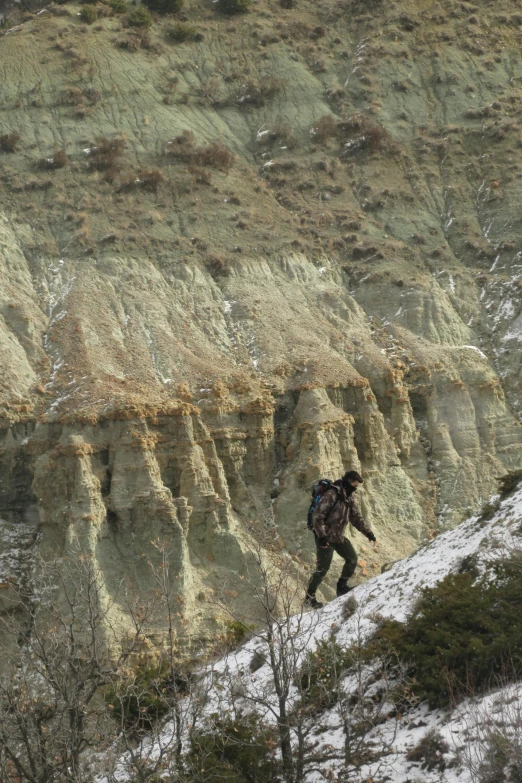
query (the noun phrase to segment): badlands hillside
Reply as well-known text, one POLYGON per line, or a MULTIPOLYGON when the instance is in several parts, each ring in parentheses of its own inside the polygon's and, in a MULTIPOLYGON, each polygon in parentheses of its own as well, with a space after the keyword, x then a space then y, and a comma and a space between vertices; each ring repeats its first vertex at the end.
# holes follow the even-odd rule
POLYGON ((246 13, 227 15, 212 0, 188 0, 175 16, 154 16, 150 28, 135 26, 134 6, 98 3, 94 12, 72 3, 4 10, 0 40, 0 506, 3 585, 23 582, 35 551, 45 558, 78 549, 90 552, 115 608, 123 581, 144 594, 152 587, 149 563, 158 561, 157 541, 168 547, 180 636, 196 646, 217 632, 213 599, 222 593, 239 618, 252 611, 242 579, 255 543, 302 581, 313 552, 305 524, 311 481, 355 467, 366 477, 358 502, 380 541, 375 549, 354 533, 361 560, 357 578, 364 579, 477 510, 495 490, 495 478, 522 465, 521 391, 522 191, 522 13, 514 0, 470 3, 453 0, 295 0, 253 0, 246 13))

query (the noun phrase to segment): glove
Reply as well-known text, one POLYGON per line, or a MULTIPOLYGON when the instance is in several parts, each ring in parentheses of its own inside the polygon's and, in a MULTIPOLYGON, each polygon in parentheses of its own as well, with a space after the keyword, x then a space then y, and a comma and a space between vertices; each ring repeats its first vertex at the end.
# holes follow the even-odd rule
POLYGON ((375 543, 377 539, 376 538, 373 532, 369 531, 371 532, 367 533, 367 537, 369 541, 375 543))
POLYGON ((327 548, 329 545, 329 543, 326 537, 322 537, 318 539, 319 545, 322 548, 327 548))

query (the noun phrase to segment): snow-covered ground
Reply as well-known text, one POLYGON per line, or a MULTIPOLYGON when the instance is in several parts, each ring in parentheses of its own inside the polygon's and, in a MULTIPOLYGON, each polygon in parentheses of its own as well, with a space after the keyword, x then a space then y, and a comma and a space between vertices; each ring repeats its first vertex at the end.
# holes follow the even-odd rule
MULTIPOLYGON (((360 659, 339 684, 333 706, 306 714, 304 721, 309 756, 303 779, 308 783, 482 783, 487 778, 477 773, 483 763, 492 731, 516 748, 518 776, 522 765, 522 683, 500 683, 494 692, 460 702, 453 710, 432 710, 425 704, 406 701, 400 712, 391 699, 396 669, 383 676, 380 665, 360 659), (410 756, 421 741, 431 737, 433 752, 427 758, 410 756), (358 763, 347 763, 348 756, 358 763)), ((288 706, 299 697, 295 676, 309 652, 313 652, 322 640, 334 640, 344 650, 360 648, 371 637, 382 617, 405 621, 414 608, 422 588, 436 585, 448 574, 458 572, 465 559, 473 555, 473 567, 487 572, 488 564, 509 552, 522 549, 522 484, 502 501, 498 495, 490 500, 489 513, 474 516, 453 530, 446 532, 382 574, 355 588, 349 595, 331 602, 322 609, 276 619, 275 655, 285 659, 290 687, 288 706)), ((198 718, 189 718, 190 704, 181 707, 187 719, 182 730, 185 747, 193 724, 208 728, 216 716, 237 718, 253 710, 275 725, 279 712, 265 630, 200 672, 198 686, 205 695, 205 707, 199 701, 198 718)), ((158 758, 173 742, 176 727, 169 721, 159 733, 142 746, 143 755, 150 759, 158 758)), ((122 756, 116 780, 127 781, 132 777, 122 756)), ((503 783, 515 783, 520 777, 501 777, 503 783)), ((109 781, 101 774, 100 783, 109 781)), ((492 775, 486 780, 496 783, 492 775)))
MULTIPOLYGON (((509 550, 522 547, 522 487, 499 503, 498 509, 489 520, 477 515, 439 537, 384 573, 355 588, 348 597, 334 600, 323 609, 294 619, 294 628, 305 643, 302 651, 313 650, 320 639, 334 638, 343 648, 369 638, 381 617, 404 621, 412 611, 422 587, 435 585, 447 575, 458 571, 463 559, 473 554, 480 569, 509 550), (345 603, 355 599, 358 609, 346 620, 345 603)), ((431 711, 422 704, 371 729, 366 739, 378 749, 379 744, 385 753, 377 760, 349 773, 350 783, 373 781, 440 783, 472 783, 475 778, 471 769, 479 764, 485 749, 483 724, 485 716, 497 716, 499 724, 510 734, 522 731, 522 684, 506 686, 481 698, 461 702, 453 712, 431 711), (430 770, 407 759, 407 754, 431 730, 437 731, 447 743, 448 750, 444 755, 445 764, 430 770)), ((234 706, 243 701, 246 706, 259 696, 259 701, 264 703, 272 688, 270 665, 266 663, 253 673, 251 665, 254 654, 263 654, 264 641, 256 637, 215 664, 210 675, 222 684, 235 682, 234 706), (238 682, 248 695, 242 701, 238 682)), ((334 707, 318 717, 314 739, 326 754, 341 755, 344 739, 338 708, 334 707)), ((320 768, 310 772, 307 779, 311 783, 327 780, 344 781, 341 761, 324 762, 320 768)), ((219 697, 222 706, 228 699, 222 692, 219 697)), ((347 680, 345 688, 356 687, 347 680)), ((218 706, 215 700, 210 708, 218 706)))

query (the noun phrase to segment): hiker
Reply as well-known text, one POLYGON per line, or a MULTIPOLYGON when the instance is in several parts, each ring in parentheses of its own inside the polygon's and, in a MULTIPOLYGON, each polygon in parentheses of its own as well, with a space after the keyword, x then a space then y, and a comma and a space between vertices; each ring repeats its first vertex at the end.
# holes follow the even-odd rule
POLYGON ((311 516, 311 521, 316 543, 317 557, 316 569, 309 583, 304 603, 316 609, 324 605, 316 599, 316 590, 326 575, 330 567, 334 551, 345 560, 340 579, 337 583, 337 597, 349 593, 348 580, 354 572, 357 564, 357 554, 352 544, 343 534, 348 521, 372 542, 376 543, 376 537, 366 524, 362 515, 355 503, 354 493, 363 480, 359 473, 353 470, 346 472, 342 478, 328 486, 311 516))

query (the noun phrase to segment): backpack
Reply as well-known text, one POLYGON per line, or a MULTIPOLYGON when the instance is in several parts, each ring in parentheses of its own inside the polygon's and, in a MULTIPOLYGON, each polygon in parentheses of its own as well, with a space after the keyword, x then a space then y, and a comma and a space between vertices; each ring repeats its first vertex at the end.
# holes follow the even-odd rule
MULTIPOLYGON (((312 516, 320 501, 325 492, 332 487, 337 489, 331 480, 323 478, 314 483, 312 487, 312 501, 308 511, 307 522, 307 526, 309 530, 313 530, 312 516)), ((329 513, 331 512, 339 500, 339 494, 336 500, 329 513)))

